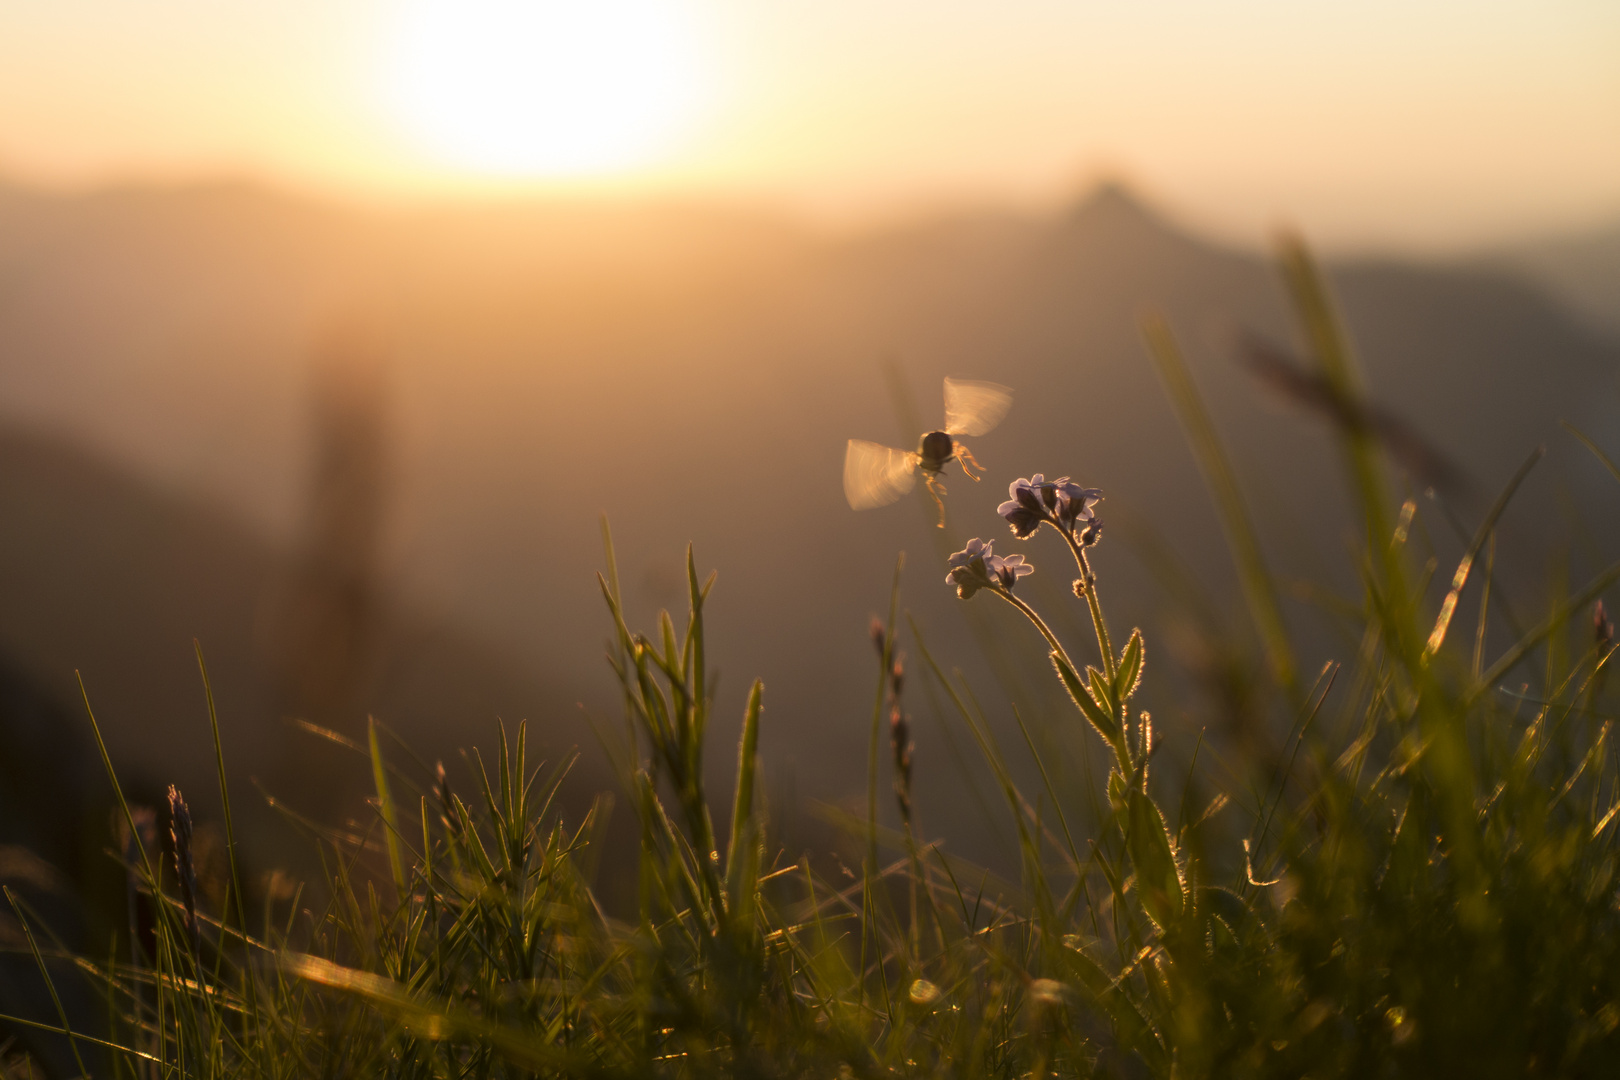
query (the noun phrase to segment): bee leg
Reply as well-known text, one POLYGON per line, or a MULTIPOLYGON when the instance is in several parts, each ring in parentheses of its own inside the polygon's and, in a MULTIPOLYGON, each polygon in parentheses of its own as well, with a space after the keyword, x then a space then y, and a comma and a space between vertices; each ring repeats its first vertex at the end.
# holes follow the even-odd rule
POLYGON ((945 507, 941 497, 946 493, 945 487, 933 473, 925 473, 925 484, 939 511, 940 517, 936 527, 945 528, 945 507))
POLYGON ((961 465, 964 473, 967 477, 975 482, 980 480, 982 476, 974 474, 973 469, 978 469, 981 474, 985 471, 983 466, 978 463, 967 446, 955 441, 953 448, 958 461, 961 465))

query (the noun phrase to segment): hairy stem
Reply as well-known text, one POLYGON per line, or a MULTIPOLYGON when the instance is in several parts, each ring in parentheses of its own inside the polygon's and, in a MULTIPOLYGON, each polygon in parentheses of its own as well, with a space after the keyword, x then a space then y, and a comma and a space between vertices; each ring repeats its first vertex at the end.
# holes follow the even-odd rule
POLYGON ((1027 604, 1008 591, 993 584, 989 590, 1021 611, 1036 627, 1054 651, 1073 667, 1073 663, 1062 644, 1041 617, 1027 604))
POLYGON ((1099 600, 1096 593, 1096 579, 1083 548, 1075 539, 1071 531, 1052 525, 1064 538, 1076 560, 1080 575, 1080 583, 1087 601, 1103 662, 1105 673, 1111 681, 1116 673, 1117 661, 1113 653, 1110 636, 1099 600))

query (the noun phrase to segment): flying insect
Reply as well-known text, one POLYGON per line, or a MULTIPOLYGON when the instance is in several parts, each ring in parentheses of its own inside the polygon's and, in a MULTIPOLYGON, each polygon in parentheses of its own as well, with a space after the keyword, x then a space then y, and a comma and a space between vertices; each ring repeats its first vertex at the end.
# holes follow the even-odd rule
POLYGON ((843 479, 846 498, 853 509, 860 510, 891 504, 914 487, 919 470, 940 514, 939 527, 944 527, 944 507, 942 496, 947 492, 941 478, 944 468, 952 461, 958 461, 967 477, 977 482, 983 469, 957 436, 976 437, 990 432, 1006 414, 1012 401, 1010 388, 993 383, 953 379, 944 378, 945 423, 943 429, 922 434, 916 451, 910 452, 867 441, 851 439, 847 444, 843 479))

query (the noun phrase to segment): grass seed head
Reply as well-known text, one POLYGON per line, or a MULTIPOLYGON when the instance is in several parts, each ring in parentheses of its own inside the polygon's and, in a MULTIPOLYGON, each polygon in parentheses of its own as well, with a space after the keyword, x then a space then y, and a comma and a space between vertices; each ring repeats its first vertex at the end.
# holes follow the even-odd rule
POLYGON ((196 915, 198 888, 195 866, 193 822, 187 804, 177 787, 170 784, 167 795, 171 819, 170 834, 176 873, 186 914, 186 927, 192 941, 194 954, 200 952, 200 932, 196 915))

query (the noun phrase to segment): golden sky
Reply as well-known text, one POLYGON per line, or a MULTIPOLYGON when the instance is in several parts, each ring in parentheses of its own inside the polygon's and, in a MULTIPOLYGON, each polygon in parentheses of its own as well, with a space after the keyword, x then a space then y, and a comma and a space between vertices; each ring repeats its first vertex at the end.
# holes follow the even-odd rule
POLYGON ((1099 175, 1125 178, 1192 221, 1250 239, 1279 221, 1297 222, 1327 244, 1443 248, 1620 218, 1620 4, 1612 0, 1363 0, 1357 4, 1274 0, 814 0, 3 0, 0 4, 0 175, 27 182, 70 185, 251 176, 308 190, 390 198, 556 190, 740 198, 857 220, 972 201, 1051 203, 1099 175))

